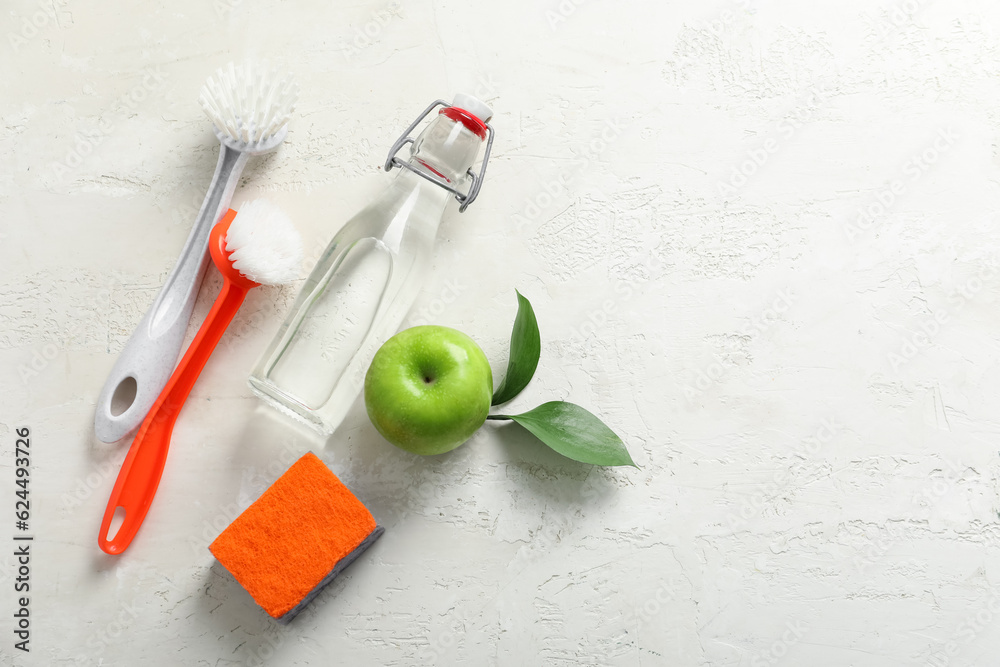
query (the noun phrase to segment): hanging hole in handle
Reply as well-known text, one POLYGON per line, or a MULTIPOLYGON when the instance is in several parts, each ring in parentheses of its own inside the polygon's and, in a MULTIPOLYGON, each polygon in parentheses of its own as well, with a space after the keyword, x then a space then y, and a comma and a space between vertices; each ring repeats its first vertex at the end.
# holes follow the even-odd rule
POLYGON ((128 376, 119 383, 112 396, 110 408, 111 414, 115 417, 119 416, 128 410, 132 405, 136 397, 137 391, 137 383, 134 377, 128 376))
POLYGON ((114 514, 110 523, 108 532, 105 537, 106 541, 110 542, 114 540, 124 522, 126 514, 125 508, 119 505, 115 510, 114 514))

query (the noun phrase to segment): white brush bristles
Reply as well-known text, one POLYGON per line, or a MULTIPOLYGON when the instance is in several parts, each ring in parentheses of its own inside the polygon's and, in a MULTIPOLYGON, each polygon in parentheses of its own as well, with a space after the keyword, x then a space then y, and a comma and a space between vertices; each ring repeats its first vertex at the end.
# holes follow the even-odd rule
POLYGON ((230 260, 235 268, 245 277, 260 284, 275 285, 287 283, 298 278, 303 260, 303 251, 301 237, 289 218, 275 205, 266 200, 260 199, 243 204, 230 226, 226 236, 226 249, 230 254, 230 260))
POLYGON ((279 135, 285 127, 297 101, 299 88, 290 75, 280 73, 263 65, 238 65, 231 63, 208 78, 202 88, 199 100, 203 109, 218 131, 228 137, 238 147, 246 146, 252 149, 270 148, 277 145, 283 137, 279 135))

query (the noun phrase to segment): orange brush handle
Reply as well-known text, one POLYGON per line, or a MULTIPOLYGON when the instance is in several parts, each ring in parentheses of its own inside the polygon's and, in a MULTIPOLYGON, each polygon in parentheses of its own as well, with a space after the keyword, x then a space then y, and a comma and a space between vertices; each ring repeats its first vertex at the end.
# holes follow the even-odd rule
MULTIPOLYGON (((112 491, 102 522, 98 539, 99 547, 108 554, 120 554, 128 547, 146 516, 160 481, 169 447, 172 430, 185 401, 214 349, 251 288, 257 284, 247 280, 231 280, 224 271, 224 284, 212 308, 179 364, 140 427, 125 459, 112 491), (124 520, 114 536, 108 540, 108 533, 117 508, 124 509, 124 520)), ((230 209, 211 232, 210 245, 214 260, 218 261, 220 247, 225 259, 225 234, 236 212, 230 209)))

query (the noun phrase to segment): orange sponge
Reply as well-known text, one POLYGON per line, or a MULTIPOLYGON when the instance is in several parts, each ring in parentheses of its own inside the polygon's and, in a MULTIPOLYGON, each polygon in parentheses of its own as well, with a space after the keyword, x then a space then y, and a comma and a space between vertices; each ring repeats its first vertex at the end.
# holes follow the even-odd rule
POLYGON ((377 524, 368 510, 314 454, 308 453, 291 466, 269 489, 227 527, 209 547, 216 558, 250 594, 267 613, 282 622, 288 622, 328 583, 379 537, 384 529, 377 524))

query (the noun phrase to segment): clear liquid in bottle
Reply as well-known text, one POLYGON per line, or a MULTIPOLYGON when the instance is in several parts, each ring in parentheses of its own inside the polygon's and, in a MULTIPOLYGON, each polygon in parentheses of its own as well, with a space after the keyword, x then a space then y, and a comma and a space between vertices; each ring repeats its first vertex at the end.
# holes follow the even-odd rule
MULTIPOLYGON (((438 225, 454 190, 465 184, 470 167, 486 134, 485 123, 458 106, 446 107, 413 143, 409 162, 379 198, 348 221, 331 242, 308 277, 292 309, 248 380, 253 391, 270 405, 328 435, 339 425, 361 390, 367 368, 378 347, 396 332, 417 294, 429 269, 438 225), (449 191, 439 184, 442 180, 452 187, 449 191)), ((465 104, 481 114, 489 107, 467 96, 460 96, 465 104)))

